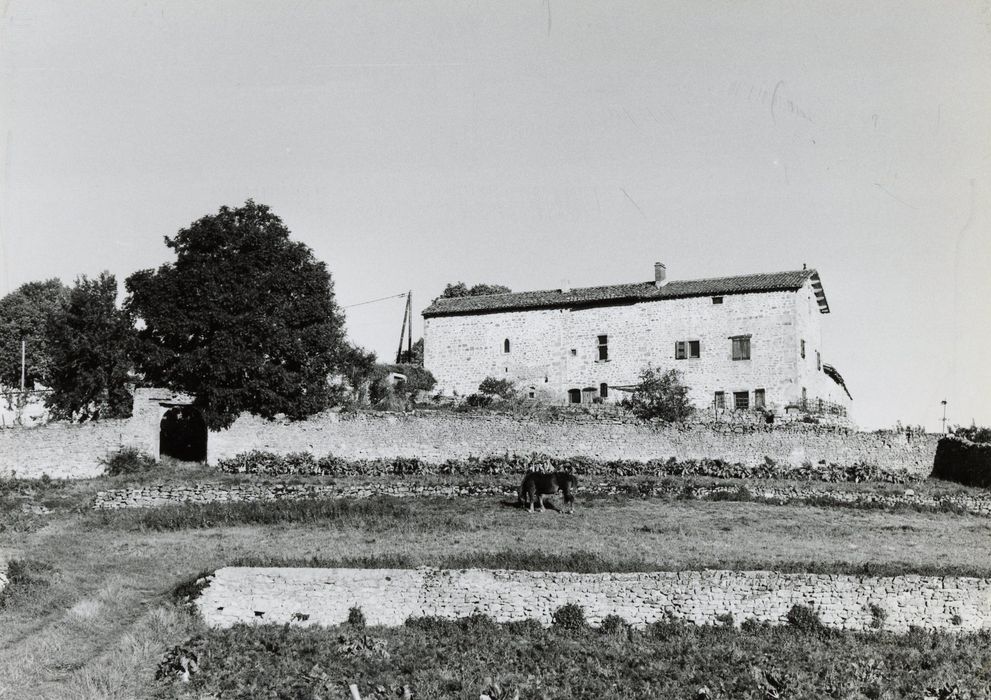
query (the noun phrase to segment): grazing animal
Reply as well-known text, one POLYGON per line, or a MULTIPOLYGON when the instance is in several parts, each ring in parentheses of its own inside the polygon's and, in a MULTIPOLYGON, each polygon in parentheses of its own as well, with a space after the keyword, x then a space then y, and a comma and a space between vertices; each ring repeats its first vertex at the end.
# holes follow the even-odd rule
POLYGON ((568 513, 574 513, 574 496, 573 492, 577 487, 577 480, 575 476, 566 472, 543 473, 530 471, 524 477, 519 492, 519 501, 529 506, 529 512, 534 512, 535 502, 539 504, 541 512, 545 510, 544 497, 562 491, 564 501, 569 507, 568 513))

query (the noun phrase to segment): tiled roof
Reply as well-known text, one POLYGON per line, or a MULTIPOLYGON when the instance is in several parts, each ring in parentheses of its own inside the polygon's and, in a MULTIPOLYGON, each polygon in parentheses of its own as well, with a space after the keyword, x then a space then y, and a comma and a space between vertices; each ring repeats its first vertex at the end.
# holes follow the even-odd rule
POLYGON ((804 270, 695 280, 673 280, 658 289, 652 281, 636 283, 572 289, 568 291, 551 290, 454 298, 437 298, 423 313, 423 317, 499 312, 521 310, 617 304, 701 296, 719 296, 736 294, 798 290, 807 280, 811 280, 822 314, 829 311, 817 271, 813 269, 804 270))

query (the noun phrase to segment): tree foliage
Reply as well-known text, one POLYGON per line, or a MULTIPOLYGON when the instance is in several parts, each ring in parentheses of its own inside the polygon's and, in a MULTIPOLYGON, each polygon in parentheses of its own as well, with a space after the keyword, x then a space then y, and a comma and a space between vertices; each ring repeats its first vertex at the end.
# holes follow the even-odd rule
POLYGON ((95 280, 81 276, 70 292, 65 312, 50 315, 47 327, 47 341, 51 357, 50 381, 52 392, 45 400, 54 418, 88 420, 130 416, 132 407, 132 398, 129 388, 135 334, 133 316, 116 306, 117 282, 112 274, 103 271, 95 280))
POLYGON ((511 288, 501 285, 477 284, 469 288, 464 283, 460 281, 456 283, 447 284, 440 298, 456 298, 485 295, 511 293, 511 288))
POLYGON ((400 352, 400 363, 410 365, 423 366, 424 358, 424 340, 422 337, 413 344, 411 350, 407 351, 400 352))
POLYGON ((484 395, 496 397, 507 400, 516 397, 516 388, 513 381, 506 379, 497 379, 491 376, 486 376, 478 386, 478 392, 484 395))
POLYGON ((966 439, 976 443, 991 443, 991 428, 988 427, 978 426, 973 421, 970 427, 959 426, 951 427, 950 432, 955 435, 966 439))
POLYGON ((658 419, 670 422, 681 422, 686 420, 694 413, 694 409, 687 397, 688 389, 681 381, 681 374, 676 370, 666 370, 656 367, 647 367, 641 372, 637 386, 630 398, 621 403, 638 417, 644 420, 658 419))
POLYGON ((288 227, 268 207, 249 200, 241 208, 222 207, 217 214, 203 217, 164 242, 176 253, 176 261, 153 270, 141 270, 127 279, 128 306, 146 325, 140 332, 139 361, 148 382, 191 394, 211 429, 228 428, 243 410, 268 418, 281 414, 298 420, 328 407, 334 392, 327 377, 336 371, 347 375, 348 362, 355 359, 354 349, 345 342, 343 316, 334 298, 332 279, 324 263, 316 260, 307 245, 290 240, 288 227))
POLYGON ((26 386, 30 388, 36 382, 47 386, 50 382, 51 360, 46 330, 49 316, 62 312, 68 299, 69 291, 57 278, 44 281, 26 283, 0 300, 0 384, 19 388, 21 375, 21 340, 26 341, 26 386))

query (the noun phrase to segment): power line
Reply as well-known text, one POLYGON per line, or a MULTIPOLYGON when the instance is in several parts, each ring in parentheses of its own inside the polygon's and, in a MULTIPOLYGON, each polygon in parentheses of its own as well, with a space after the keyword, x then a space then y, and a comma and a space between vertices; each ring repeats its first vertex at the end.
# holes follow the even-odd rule
POLYGON ((388 300, 395 298, 406 297, 408 293, 404 292, 402 293, 393 295, 376 299, 361 302, 349 305, 344 306, 341 308, 350 308, 354 307, 378 302, 388 300))

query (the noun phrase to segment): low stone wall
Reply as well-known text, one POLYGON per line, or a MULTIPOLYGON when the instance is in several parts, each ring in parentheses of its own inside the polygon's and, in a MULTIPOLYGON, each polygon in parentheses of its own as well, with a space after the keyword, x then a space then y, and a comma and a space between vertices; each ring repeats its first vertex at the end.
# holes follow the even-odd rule
POLYGON ((572 416, 557 420, 482 414, 365 414, 345 415, 329 412, 298 422, 272 422, 246 415, 239 418, 229 430, 210 434, 210 463, 254 449, 282 454, 305 451, 320 457, 328 454, 347 459, 381 459, 412 456, 431 463, 493 455, 541 453, 560 458, 579 456, 602 460, 709 459, 749 465, 762 465, 767 457, 782 465, 800 466, 805 463, 849 465, 863 463, 927 476, 931 470, 938 436, 897 433, 865 433, 801 424, 786 426, 733 426, 722 424, 654 427, 629 419, 572 416))
POLYGON ((30 428, 19 427, 0 430, 0 477, 15 475, 20 478, 40 478, 44 473, 53 478, 91 478, 99 475, 104 471, 100 460, 110 452, 122 446, 135 444, 143 446, 143 442, 134 436, 132 423, 128 420, 106 420, 92 423, 80 424, 57 422, 30 428))
POLYGON ((359 606, 370 625, 400 625, 410 616, 464 617, 479 611, 500 622, 528 618, 550 625, 554 610, 569 602, 582 605, 591 624, 596 625, 608 614, 617 614, 636 627, 671 618, 703 625, 719 624, 718 616, 732 614, 736 625, 747 619, 781 625, 794 604, 810 606, 828 627, 853 630, 871 629, 875 619, 870 606, 877 606, 884 614, 884 629, 903 632, 911 626, 951 631, 991 630, 991 580, 959 577, 888 576, 884 577, 720 571, 583 574, 496 570, 256 568, 226 567, 215 572, 196 604, 208 625, 224 627, 243 622, 335 625, 345 621, 350 607, 359 606))
MULTIPOLYGON (((516 497, 516 483, 434 484, 421 484, 394 479, 377 482, 343 485, 242 484, 233 486, 207 483, 186 486, 171 484, 163 484, 139 488, 100 491, 93 502, 96 509, 148 508, 187 504, 342 498, 399 497, 462 497, 483 496, 516 497)), ((912 488, 899 493, 853 491, 818 487, 764 487, 749 483, 745 488, 754 500, 783 504, 812 502, 817 503, 824 499, 852 505, 872 505, 891 509, 902 507, 937 510, 945 508, 980 516, 991 517, 991 495, 980 497, 959 494, 940 496, 916 493, 912 488)), ((634 494, 649 497, 688 495, 697 499, 708 499, 740 491, 737 485, 697 486, 670 481, 634 487, 634 494)), ((581 484, 579 495, 611 495, 630 492, 630 486, 602 482, 581 484)))

